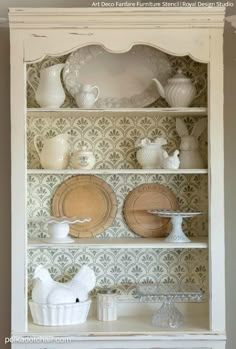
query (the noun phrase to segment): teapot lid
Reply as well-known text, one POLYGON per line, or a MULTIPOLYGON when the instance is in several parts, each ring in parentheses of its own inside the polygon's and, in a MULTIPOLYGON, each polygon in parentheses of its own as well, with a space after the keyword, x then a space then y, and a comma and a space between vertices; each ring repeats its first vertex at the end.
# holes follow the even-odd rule
POLYGON ((171 81, 176 80, 181 81, 179 80, 191 81, 191 79, 187 77, 182 73, 182 69, 179 68, 177 71, 177 73, 170 79, 169 80, 171 81))

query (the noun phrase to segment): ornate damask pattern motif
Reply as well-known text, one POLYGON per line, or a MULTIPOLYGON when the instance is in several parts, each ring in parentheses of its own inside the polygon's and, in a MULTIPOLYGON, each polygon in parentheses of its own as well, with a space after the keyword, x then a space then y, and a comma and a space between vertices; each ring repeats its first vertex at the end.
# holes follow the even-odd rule
POLYGON ((77 248, 70 247, 66 248, 51 248, 29 249, 28 254, 28 283, 29 297, 32 289, 32 279, 35 268, 40 264, 48 268, 50 273, 55 280, 63 282, 70 280, 79 269, 85 264, 89 265, 95 272, 97 281, 96 288, 93 293, 94 296, 100 287, 117 287, 120 294, 131 297, 135 296, 135 285, 138 283, 148 283, 161 282, 167 285, 175 285, 182 287, 191 285, 200 287, 204 294, 206 300, 208 291, 208 255, 207 250, 173 249, 175 250, 155 249, 121 249, 111 248, 107 249, 95 248, 77 248))
MULTIPOLYGON (((130 231, 125 222, 123 217, 122 210, 123 204, 126 197, 129 192, 136 187, 144 183, 158 183, 164 185, 173 191, 177 197, 180 209, 184 210, 203 211, 205 215, 190 219, 186 219, 184 225, 185 232, 190 236, 208 236, 207 197, 207 175, 182 175, 178 174, 164 175, 138 174, 120 175, 115 174, 109 175, 99 175, 98 177, 106 181, 111 187, 116 194, 118 203, 118 208, 116 217, 111 226, 104 232, 96 237, 103 238, 111 237, 115 238, 128 237, 137 237, 137 235, 130 231)), ((51 215, 51 200, 55 191, 62 182, 71 177, 70 175, 37 175, 29 174, 28 179, 27 212, 28 216, 28 238, 40 238, 47 237, 47 228, 45 224, 33 221, 34 218, 45 217, 51 215)))
MULTIPOLYGON (((168 143, 165 148, 169 153, 179 148, 181 140, 176 131, 176 117, 169 115, 152 112, 145 115, 141 112, 134 113, 130 112, 119 113, 111 112, 107 113, 99 112, 94 113, 84 112, 72 112, 64 111, 59 113, 55 112, 29 112, 27 119, 27 128, 28 168, 40 168, 40 161, 34 145, 34 139, 37 134, 46 138, 50 138, 62 133, 68 134, 71 152, 80 149, 84 145, 94 152, 96 159, 96 163, 95 168, 101 169, 108 168, 124 169, 129 168, 141 168, 136 159, 135 141, 141 137, 148 137, 154 140, 157 136, 166 138, 168 143)), ((202 156, 206 164, 207 162, 207 132, 206 130, 199 140, 202 156)), ((190 133, 198 118, 192 116, 181 116, 177 116, 183 119, 190 133)), ((43 146, 42 141, 37 143, 39 148, 43 146)))
MULTIPOLYGON (((173 76, 177 71, 180 68, 187 77, 191 78, 196 88, 197 92, 195 99, 192 104, 192 106, 201 106, 203 107, 207 105, 207 64, 200 63, 193 60, 189 56, 179 57, 168 55, 169 60, 172 68, 173 76)), ((50 57, 48 56, 41 61, 37 63, 27 64, 27 106, 30 108, 35 108, 39 107, 35 99, 35 92, 37 88, 39 82, 40 74, 40 70, 55 64, 64 63, 69 55, 64 55, 59 57, 50 57)), ((64 108, 73 107, 77 107, 74 99, 68 92, 64 85, 64 89, 66 94, 66 99, 62 107, 64 108)), ((159 98, 155 103, 148 107, 163 107, 168 106, 166 102, 163 98, 159 98)))

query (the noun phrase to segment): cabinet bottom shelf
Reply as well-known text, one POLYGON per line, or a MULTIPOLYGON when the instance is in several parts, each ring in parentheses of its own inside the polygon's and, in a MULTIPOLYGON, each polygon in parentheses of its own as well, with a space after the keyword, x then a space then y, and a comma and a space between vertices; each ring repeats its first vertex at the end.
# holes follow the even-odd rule
POLYGON ((83 336, 123 336, 135 336, 133 335, 142 336, 150 335, 157 336, 169 335, 192 334, 209 334, 210 332, 207 328, 207 319, 197 318, 188 320, 186 324, 180 328, 176 329, 165 328, 159 329, 155 328, 151 323, 150 317, 146 316, 139 317, 129 316, 122 316, 118 320, 109 322, 98 321, 95 317, 89 317, 87 321, 83 324, 70 326, 40 326, 33 324, 30 320, 29 327, 29 334, 36 335, 50 335, 83 336))
POLYGON ((108 337, 121 337, 130 338, 138 336, 139 337, 152 337, 158 339, 163 339, 163 337, 184 338, 188 337, 199 339, 210 335, 209 339, 216 334, 209 330, 208 307, 208 303, 177 303, 177 306, 185 316, 184 325, 178 328, 160 328, 153 326, 151 320, 153 312, 162 304, 158 303, 136 303, 130 304, 126 303, 126 304, 119 305, 119 312, 118 320, 109 322, 98 321, 96 317, 95 306, 93 306, 86 322, 82 324, 69 326, 40 326, 33 324, 32 319, 29 319, 27 335, 34 336, 65 336, 75 338, 75 340, 81 337, 81 339, 108 337))
POLYGON ((213 340, 225 340, 225 333, 217 333, 208 329, 208 319, 199 317, 197 318, 188 319, 185 325, 177 329, 162 328, 157 329, 151 324, 150 317, 144 316, 136 317, 132 316, 124 316, 113 322, 102 322, 93 317, 88 318, 86 323, 78 325, 62 327, 50 327, 38 326, 29 321, 27 336, 54 337, 68 337, 73 341, 82 340, 89 341, 110 339, 117 341, 124 339, 128 341, 137 339, 142 340, 213 340))

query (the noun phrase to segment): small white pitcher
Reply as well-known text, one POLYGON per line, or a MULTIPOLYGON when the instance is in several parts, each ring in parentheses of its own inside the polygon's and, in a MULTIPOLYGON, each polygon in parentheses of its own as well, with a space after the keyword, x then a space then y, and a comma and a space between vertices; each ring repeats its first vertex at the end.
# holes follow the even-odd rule
POLYGON ((44 169, 61 170, 67 168, 69 161, 69 146, 67 142, 68 135, 64 134, 60 134, 52 138, 46 139, 39 135, 34 138, 34 145, 38 154, 41 164, 44 169), (43 142, 43 147, 41 153, 36 142, 40 140, 43 142))
POLYGON ((93 86, 86 84, 85 85, 81 85, 80 90, 75 96, 76 102, 78 107, 81 108, 91 108, 99 98, 100 92, 99 88, 97 86, 93 86), (96 94, 93 92, 96 91, 96 94))

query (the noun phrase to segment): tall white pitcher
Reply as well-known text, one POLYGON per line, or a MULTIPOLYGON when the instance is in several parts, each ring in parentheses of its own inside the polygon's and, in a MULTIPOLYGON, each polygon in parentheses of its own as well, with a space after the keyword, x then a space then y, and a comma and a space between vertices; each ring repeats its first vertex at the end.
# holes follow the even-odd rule
POLYGON ((62 85, 60 75, 61 77, 61 72, 65 64, 58 64, 50 67, 45 68, 40 71, 40 78, 38 87, 35 96, 35 98, 40 107, 45 108, 55 109, 59 108, 63 103, 65 99, 65 93, 62 85))
POLYGON ((44 169, 59 170, 67 168, 69 161, 69 146, 67 142, 68 135, 64 134, 60 134, 52 138, 46 139, 41 136, 37 135, 34 139, 34 144, 40 160, 41 165, 44 169), (44 146, 40 152, 37 142, 41 140, 44 146))

